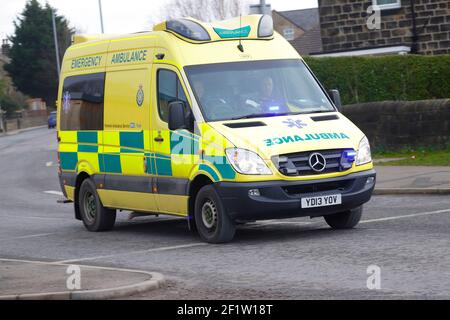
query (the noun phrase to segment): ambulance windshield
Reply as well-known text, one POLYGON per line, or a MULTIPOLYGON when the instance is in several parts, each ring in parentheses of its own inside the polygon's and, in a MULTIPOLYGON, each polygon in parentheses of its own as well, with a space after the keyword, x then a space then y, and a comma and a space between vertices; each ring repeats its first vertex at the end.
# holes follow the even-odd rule
POLYGON ((304 63, 300 60, 266 60, 264 61, 253 61, 200 65, 184 67, 190 83, 206 121, 217 121, 308 113, 331 112, 335 110, 323 91, 304 63))

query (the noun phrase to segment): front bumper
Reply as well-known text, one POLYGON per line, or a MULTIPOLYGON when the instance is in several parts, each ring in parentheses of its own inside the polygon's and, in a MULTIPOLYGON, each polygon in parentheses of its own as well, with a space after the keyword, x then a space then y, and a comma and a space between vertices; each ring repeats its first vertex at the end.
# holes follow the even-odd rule
POLYGON ((376 174, 375 170, 371 170, 350 174, 346 176, 328 179, 301 181, 277 181, 241 183, 227 182, 221 182, 214 185, 222 200, 227 212, 233 220, 255 220, 296 217, 308 216, 313 217, 337 213, 356 208, 369 201, 374 190, 376 179, 376 174), (342 194, 342 204, 338 205, 305 209, 301 208, 301 198, 306 197, 323 196, 333 194, 342 194), (258 189, 261 194, 258 196, 248 195, 250 189, 258 189))

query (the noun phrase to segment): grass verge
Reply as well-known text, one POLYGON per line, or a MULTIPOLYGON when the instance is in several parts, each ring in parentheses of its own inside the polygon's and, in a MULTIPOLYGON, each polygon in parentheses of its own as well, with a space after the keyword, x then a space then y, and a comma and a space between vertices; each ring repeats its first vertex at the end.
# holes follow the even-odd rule
POLYGON ((375 163, 379 166, 446 166, 450 166, 450 148, 445 150, 433 150, 429 149, 413 150, 405 150, 398 152, 379 152, 374 153, 374 160, 398 158, 402 158, 402 160, 386 161, 375 163))

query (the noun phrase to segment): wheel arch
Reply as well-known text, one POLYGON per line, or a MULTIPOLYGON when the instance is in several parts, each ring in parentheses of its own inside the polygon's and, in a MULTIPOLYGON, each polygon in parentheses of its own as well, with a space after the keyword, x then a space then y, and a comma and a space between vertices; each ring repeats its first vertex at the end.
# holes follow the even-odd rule
POLYGON ((198 193, 201 188, 207 185, 211 185, 215 182, 207 175, 202 173, 195 176, 195 178, 189 183, 188 190, 189 199, 188 204, 188 215, 189 223, 191 228, 195 228, 194 218, 195 204, 195 200, 198 193))
POLYGON ((82 220, 79 205, 79 198, 78 200, 80 188, 83 181, 89 178, 90 178, 90 176, 87 172, 83 171, 81 171, 77 176, 75 184, 74 198, 75 218, 78 220, 82 220))

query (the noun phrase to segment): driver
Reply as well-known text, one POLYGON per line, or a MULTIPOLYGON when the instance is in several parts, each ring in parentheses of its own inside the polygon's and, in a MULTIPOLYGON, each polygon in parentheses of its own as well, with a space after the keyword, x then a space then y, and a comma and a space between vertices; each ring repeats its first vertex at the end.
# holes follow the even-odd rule
POLYGON ((285 102, 280 99, 274 98, 274 82, 271 76, 264 76, 261 81, 260 86, 260 92, 261 96, 260 101, 260 106, 261 112, 266 113, 271 113, 275 114, 282 113, 286 113, 291 112, 285 102))

